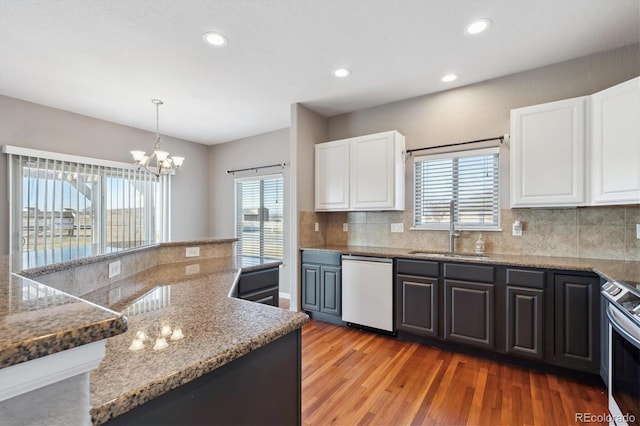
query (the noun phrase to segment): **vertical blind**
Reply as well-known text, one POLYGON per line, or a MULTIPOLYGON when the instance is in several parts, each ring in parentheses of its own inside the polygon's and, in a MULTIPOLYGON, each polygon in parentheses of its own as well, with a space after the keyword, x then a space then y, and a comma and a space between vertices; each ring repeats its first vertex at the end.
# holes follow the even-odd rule
POLYGON ((283 179, 281 174, 260 177, 236 179, 236 236, 238 240, 236 247, 237 254, 242 255, 264 256, 278 258, 283 258, 283 179))
POLYGON ((41 156, 11 154, 11 169, 12 235, 16 237, 12 253, 22 253, 22 267, 34 267, 154 243, 163 240, 165 204, 168 200, 166 188, 169 180, 134 168, 109 166, 70 160, 45 157, 46 152, 41 156))
POLYGON ((499 148, 492 148, 415 157, 414 226, 418 228, 444 228, 449 226, 450 216, 450 202, 454 200, 454 223, 460 228, 495 229, 499 227, 499 148))

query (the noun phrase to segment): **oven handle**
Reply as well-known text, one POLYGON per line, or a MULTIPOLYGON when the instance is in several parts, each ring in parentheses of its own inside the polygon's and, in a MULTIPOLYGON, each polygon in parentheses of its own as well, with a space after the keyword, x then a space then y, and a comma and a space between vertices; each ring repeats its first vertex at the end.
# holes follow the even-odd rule
POLYGON ((610 325, 620 334, 628 341, 633 344, 636 348, 640 349, 640 341, 635 337, 625 330, 624 326, 618 322, 619 321, 615 318, 615 314, 611 305, 607 306, 607 315, 610 325))

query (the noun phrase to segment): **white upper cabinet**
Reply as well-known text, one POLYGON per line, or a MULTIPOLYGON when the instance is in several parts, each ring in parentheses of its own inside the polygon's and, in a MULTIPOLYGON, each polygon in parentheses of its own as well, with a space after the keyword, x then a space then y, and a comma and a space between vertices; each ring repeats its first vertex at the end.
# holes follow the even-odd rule
POLYGON ((315 206, 317 211, 331 211, 348 210, 352 211, 383 210, 404 210, 404 162, 405 140, 403 135, 396 131, 390 131, 316 145, 316 166, 315 175, 316 201, 315 206))
POLYGON ((351 210, 404 210, 404 137, 396 131, 354 138, 350 140, 351 150, 351 167, 350 171, 351 187, 351 210))
POLYGON ((316 211, 336 210, 348 210, 350 202, 349 170, 350 148, 349 140, 341 140, 339 141, 329 142, 315 145, 315 207, 316 211))
POLYGON ((591 203, 596 205, 609 204, 621 204, 640 203, 640 77, 631 80, 592 95, 591 119, 592 133, 590 142, 591 174, 591 203))
POLYGON ((588 96, 511 110, 510 175, 511 197, 511 207, 531 207, 576 206, 585 204, 585 139, 586 135, 585 118, 588 96))

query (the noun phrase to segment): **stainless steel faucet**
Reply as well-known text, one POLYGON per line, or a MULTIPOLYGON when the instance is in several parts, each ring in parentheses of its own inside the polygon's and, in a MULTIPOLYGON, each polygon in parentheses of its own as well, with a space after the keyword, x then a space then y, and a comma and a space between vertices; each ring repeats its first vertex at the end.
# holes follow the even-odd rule
POLYGON ((449 222, 450 223, 449 230, 449 253, 455 253, 455 238, 458 238, 460 236, 460 232, 455 230, 455 201, 451 199, 450 203, 449 222))

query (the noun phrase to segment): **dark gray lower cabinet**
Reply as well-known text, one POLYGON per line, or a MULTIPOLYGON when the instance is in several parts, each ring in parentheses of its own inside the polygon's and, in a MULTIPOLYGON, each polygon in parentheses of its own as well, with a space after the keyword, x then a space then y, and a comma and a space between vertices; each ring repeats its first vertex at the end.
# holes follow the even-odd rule
POLYGON ((606 321, 601 322, 600 278, 587 272, 529 268, 521 266, 460 263, 412 259, 397 259, 395 281, 395 322, 399 337, 411 339, 420 335, 419 341, 447 341, 459 346, 479 348, 522 361, 527 360, 595 374, 606 374, 606 361, 600 362, 600 346, 607 347, 599 334, 606 332, 606 321))
POLYGON ((544 340, 544 291, 540 289, 506 286, 506 353, 542 360, 544 356, 543 344, 544 340))
POLYGON ((238 286, 238 297, 243 299, 274 306, 279 306, 279 267, 256 270, 242 273, 239 279, 238 286))
POLYGON ((495 299, 495 284, 490 284, 451 280, 444 280, 445 296, 445 339, 490 349, 494 349, 495 333, 494 321, 495 299))
POLYGON ((321 266, 320 269, 321 280, 320 284, 320 311, 322 312, 339 316, 341 315, 341 268, 333 266, 321 266))
POLYGON ((559 274, 554 274, 554 290, 555 304, 554 308, 555 324, 555 364, 594 373, 599 373, 600 317, 599 278, 595 276, 586 276, 559 274))
POLYGON ((342 325, 341 316, 341 257, 341 253, 303 250, 302 255, 302 308, 313 318, 342 325))
POLYGON ((421 336, 431 336, 436 337, 438 334, 438 279, 434 278, 422 277, 398 274, 396 277, 395 287, 396 307, 396 324, 397 330, 402 331, 421 336))
POLYGON ((320 288, 321 278, 320 265, 302 264, 302 306, 303 310, 320 311, 320 288))

